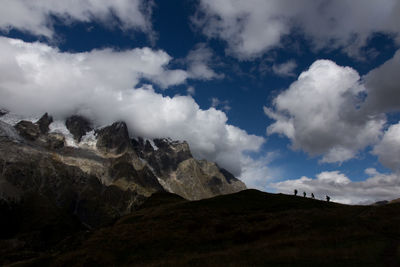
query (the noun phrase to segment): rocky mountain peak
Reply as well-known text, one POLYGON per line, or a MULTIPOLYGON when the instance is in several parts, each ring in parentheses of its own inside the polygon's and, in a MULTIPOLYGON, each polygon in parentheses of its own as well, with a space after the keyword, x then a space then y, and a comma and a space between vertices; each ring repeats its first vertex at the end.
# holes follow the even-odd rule
POLYGON ((132 140, 133 147, 136 152, 139 156, 147 161, 153 168, 155 172, 159 177, 163 177, 167 175, 176 169, 179 163, 183 161, 192 157, 189 146, 186 142, 175 142, 169 139, 163 138, 165 139, 143 140, 142 138, 138 138, 138 140, 132 140))
POLYGON ((185 141, 174 141, 168 138, 163 138, 165 139, 154 139, 154 143, 156 146, 158 148, 162 150, 169 151, 173 151, 177 153, 186 153, 188 157, 192 157, 188 143, 185 141))
POLYGON ((159 178, 160 182, 167 191, 175 193, 187 199, 200 199, 217 195, 235 192, 245 189, 245 185, 226 170, 222 169, 215 163, 204 160, 198 160, 193 158, 189 145, 186 141, 174 141, 168 138, 149 140, 144 140, 142 137, 137 139, 132 139, 132 146, 136 153, 148 163, 159 178))
MULTIPOLYGON (((71 116, 65 121, 53 121, 52 117, 46 113, 38 120, 10 120, 17 123, 5 123, 9 118, 0 117, 0 199, 7 201, 14 201, 23 208, 29 202, 38 212, 43 205, 50 206, 59 213, 76 218, 86 225, 93 227, 108 223, 120 216, 131 212, 153 193, 165 191, 177 194, 189 200, 196 200, 239 191, 245 189, 245 185, 228 172, 219 168, 217 164, 194 158, 186 141, 174 141, 168 138, 158 139, 131 139, 126 123, 119 121, 107 126, 93 130, 90 121, 80 116, 71 116)), ((40 212, 34 216, 43 217, 40 212)))
POLYGON ((82 116, 78 115, 74 115, 67 118, 65 124, 67 128, 73 136, 76 141, 80 143, 82 136, 86 135, 85 134, 93 129, 89 120, 82 116))
POLYGON ((146 140, 144 147, 144 153, 151 153, 155 151, 155 150, 159 148, 156 147, 156 149, 149 140, 146 140))
POLYGON ((34 123, 32 121, 22 120, 18 122, 15 126, 15 127, 20 135, 30 141, 34 141, 38 139, 41 135, 46 135, 49 131, 49 125, 53 122, 53 118, 46 113, 41 117, 41 118, 34 123))
POLYGON ((41 133, 39 125, 35 124, 30 121, 26 121, 25 120, 18 122, 15 126, 15 127, 20 135, 30 141, 34 141, 39 138, 39 137, 41 133))
POLYGON ((131 143, 129 135, 128 128, 125 122, 120 121, 114 123, 111 125, 100 129, 96 131, 97 137, 97 143, 96 145, 98 150, 108 153, 112 153, 119 154, 124 152, 129 146, 130 148, 131 143))
POLYGON ((46 113, 35 123, 39 126, 39 128, 42 134, 47 134, 49 130, 49 125, 53 122, 53 118, 46 113))

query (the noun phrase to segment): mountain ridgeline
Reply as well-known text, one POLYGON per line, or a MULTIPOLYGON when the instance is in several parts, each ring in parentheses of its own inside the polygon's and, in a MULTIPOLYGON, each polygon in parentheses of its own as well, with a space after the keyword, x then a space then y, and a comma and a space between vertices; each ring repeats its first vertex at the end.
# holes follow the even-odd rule
POLYGON ((125 122, 117 122, 101 128, 94 128, 88 120, 80 116, 71 116, 65 121, 54 121, 47 113, 38 120, 25 120, 17 119, 0 110, 0 266, 251 266, 400 266, 400 204, 396 201, 367 206, 351 206, 301 197, 266 193, 255 190, 245 190, 245 185, 228 172, 214 163, 193 158, 187 142, 165 139, 146 140, 141 138, 132 139, 125 122))
POLYGON ((188 200, 197 200, 240 191, 246 188, 242 182, 216 164, 205 160, 198 160, 193 157, 187 142, 164 139, 147 140, 140 138, 133 139, 128 131, 127 125, 121 121, 105 127, 95 129, 89 120, 81 116, 73 115, 64 122, 55 122, 47 113, 36 121, 23 120, 7 124, 7 112, 2 112, 0 119, 0 200, 5 207, 11 203, 23 209, 31 204, 30 209, 39 213, 31 212, 32 216, 42 217, 41 212, 53 211, 67 217, 76 219, 87 227, 96 227, 107 224, 124 215, 133 211, 147 198, 155 192, 168 192, 177 194, 188 200))

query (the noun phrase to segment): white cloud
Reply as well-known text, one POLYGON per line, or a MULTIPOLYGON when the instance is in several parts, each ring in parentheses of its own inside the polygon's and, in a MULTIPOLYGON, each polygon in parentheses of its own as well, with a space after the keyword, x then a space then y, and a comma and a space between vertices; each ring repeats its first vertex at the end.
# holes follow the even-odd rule
POLYGON ((367 146, 375 143, 379 140, 382 129, 386 121, 385 117, 381 115, 374 116, 365 114, 358 109, 359 102, 358 95, 366 90, 360 83, 358 73, 352 68, 339 66, 328 60, 318 60, 312 64, 308 70, 300 74, 297 81, 291 84, 289 88, 280 94, 274 99, 273 108, 264 107, 264 111, 268 116, 276 121, 267 128, 267 134, 279 133, 286 136, 291 140, 293 149, 301 149, 313 156, 323 155, 322 162, 342 162, 354 157, 358 151, 363 149, 367 146))
POLYGON ((280 76, 287 77, 294 77, 296 76, 295 72, 294 72, 297 66, 296 62, 294 60, 290 60, 281 64, 273 64, 272 69, 272 71, 276 74, 280 76))
POLYGON ((211 99, 211 106, 215 108, 216 107, 220 104, 220 100, 218 98, 214 97, 211 99))
POLYGON ((193 86, 189 86, 187 89, 187 93, 192 96, 195 95, 195 88, 193 86))
POLYGON ((229 102, 228 100, 222 101, 216 97, 212 97, 214 98, 211 98, 211 107, 216 108, 220 108, 226 111, 227 113, 230 109, 231 111, 231 105, 230 107, 229 102))
POLYGON ((141 78, 145 78, 164 87, 184 82, 188 75, 182 70, 171 70, 166 67, 171 58, 163 51, 155 51, 147 48, 118 51, 106 49, 76 54, 61 52, 56 49, 40 43, 26 43, 18 40, 0 37, 0 106, 22 115, 40 115, 47 111, 58 119, 76 113, 87 116, 100 125, 109 124, 117 120, 125 120, 132 135, 152 138, 169 137, 180 140, 187 140, 195 156, 217 162, 221 166, 239 176, 244 164, 242 154, 246 151, 257 151, 265 140, 261 137, 248 134, 244 131, 227 123, 226 114, 213 108, 202 110, 191 96, 165 97, 155 92, 150 84, 135 89, 141 78))
POLYGON ((133 29, 140 30, 147 33, 152 34, 151 19, 151 10, 153 5, 153 1, 134 0, 120 0, 116 1, 98 0, 87 0, 73 1, 69 0, 63 1, 41 0, 0 0, 0 29, 7 30, 15 28, 23 31, 27 31, 33 34, 46 36, 51 38, 54 34, 50 19, 51 15, 57 16, 68 23, 74 21, 88 22, 89 21, 99 21, 107 26, 118 26, 124 29, 133 29), (113 25, 117 22, 113 19, 114 15, 120 21, 120 25, 113 25))
POLYGON ((252 57, 279 43, 281 35, 289 33, 289 28, 285 25, 286 23, 280 20, 278 16, 274 17, 274 15, 278 10, 274 1, 245 1, 201 0, 200 7, 201 15, 194 18, 194 22, 200 27, 207 36, 221 38, 227 42, 231 52, 240 58, 247 58, 252 57))
POLYGON ((400 183, 400 173, 382 174, 371 168, 365 171, 369 178, 364 181, 358 182, 353 182, 345 175, 337 171, 327 172, 323 172, 317 175, 315 179, 305 177, 295 180, 287 180, 269 185, 277 190, 277 191, 289 194, 293 194, 293 190, 296 189, 300 192, 306 191, 309 196, 312 192, 318 199, 325 199, 326 195, 330 196, 332 201, 349 204, 368 204, 383 200, 391 200, 399 197, 400 183))
POLYGON ((274 99, 273 108, 264 108, 266 114, 276 121, 267 128, 268 134, 279 133, 291 139, 293 149, 301 149, 312 155, 323 155, 321 162, 341 162, 355 157, 358 152, 369 146, 373 146, 372 153, 377 156, 382 164, 392 169, 394 173, 382 174, 371 168, 365 170, 369 178, 361 182, 353 182, 345 175, 337 171, 319 173, 314 180, 306 176, 296 180, 287 180, 269 185, 281 192, 292 194, 293 190, 306 191, 309 195, 313 192, 316 196, 322 199, 327 195, 331 196, 334 201, 353 204, 364 204, 382 200, 399 198, 400 180, 400 123, 389 126, 387 130, 383 132, 386 122, 385 112, 400 111, 398 79, 399 63, 399 51, 394 57, 379 67, 373 70, 361 79, 356 71, 347 67, 340 67, 331 61, 323 60, 316 61, 307 71, 303 72, 289 88, 281 93, 274 99))
MULTIPOLYGON (((88 52, 72 54, 68 53, 62 53, 56 49, 40 43, 26 43, 19 40, 0 37, 1 61, 0 85, 3 92, 9 92, 3 97, 8 99, 11 108, 15 97, 33 97, 38 94, 53 94, 44 97, 44 101, 64 94, 67 100, 74 100, 78 103, 83 99, 75 98, 77 94, 90 88, 94 90, 115 89, 129 89, 136 85, 142 77, 148 79, 165 88, 172 85, 180 84, 185 81, 188 75, 185 70, 171 70, 166 67, 172 58, 168 54, 161 50, 154 51, 149 48, 139 48, 123 51, 114 51, 110 49, 95 50, 88 52), (16 90, 21 87, 25 89, 20 91, 16 90), (50 87, 54 88, 47 92, 50 87)), ((35 102, 29 104, 34 106, 35 102)), ((41 102, 36 104, 40 106, 41 102)))
POLYGON ((270 164, 273 161, 278 157, 279 157, 279 153, 275 151, 271 152, 268 152, 264 155, 256 159, 252 157, 248 156, 243 156, 242 162, 244 162, 241 176, 241 180, 246 184, 248 188, 253 188, 261 190, 265 190, 269 188, 269 183, 274 180, 281 176, 280 169, 271 167, 270 164))
POLYGON ((318 0, 273 0, 269 1, 257 0, 240 1, 236 0, 201 0, 198 13, 193 17, 194 24, 201 28, 204 34, 213 38, 219 38, 227 42, 230 52, 240 59, 247 59, 259 56, 269 50, 282 44, 282 38, 293 31, 302 32, 311 40, 317 49, 326 47, 331 48, 343 48, 349 55, 358 56, 360 48, 365 45, 368 40, 374 33, 379 32, 393 34, 399 41, 400 9, 400 2, 396 0, 384 0, 380 1, 370 0, 344 0, 340 1, 318 0))
POLYGON ((194 49, 189 52, 185 60, 188 66, 188 73, 190 78, 206 80, 223 78, 225 76, 222 74, 217 74, 211 67, 213 64, 213 53, 211 49, 205 46, 205 44, 197 44, 194 49))
POLYGON ((372 153, 378 156, 381 163, 386 166, 390 168, 394 171, 400 171, 400 121, 398 124, 392 125, 385 132, 382 139, 378 144, 374 146, 372 153))

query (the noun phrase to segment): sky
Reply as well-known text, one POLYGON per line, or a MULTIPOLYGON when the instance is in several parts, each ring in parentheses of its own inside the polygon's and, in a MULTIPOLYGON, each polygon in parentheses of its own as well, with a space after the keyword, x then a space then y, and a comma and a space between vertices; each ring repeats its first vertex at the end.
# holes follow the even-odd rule
POLYGON ((57 119, 64 119, 72 114, 87 116, 99 127, 121 119, 127 123, 132 137, 157 138, 169 137, 173 139, 187 140, 195 157, 214 161, 244 181, 248 187, 270 192, 292 194, 294 188, 323 200, 328 194, 334 202, 361 204, 400 198, 400 40, 400 2, 396 0, 294 0, 190 0, 186 1, 100 0, 63 1, 41 0, 0 0, 0 107, 25 116, 40 115, 47 111, 57 119))

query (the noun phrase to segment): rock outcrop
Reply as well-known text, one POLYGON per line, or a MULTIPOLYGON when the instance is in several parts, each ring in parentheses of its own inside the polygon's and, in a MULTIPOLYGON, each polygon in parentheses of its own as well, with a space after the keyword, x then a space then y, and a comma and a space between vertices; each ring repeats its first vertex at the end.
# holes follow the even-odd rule
POLYGON ((67 128, 73 136, 76 141, 80 143, 82 136, 86 135, 85 134, 93 129, 90 124, 89 120, 81 116, 75 115, 72 116, 67 118, 65 123, 67 128))
POLYGON ((39 126, 36 124, 35 124, 30 121, 19 121, 15 126, 15 127, 20 135, 30 141, 34 141, 39 138, 41 132, 39 126))
POLYGON ((197 200, 223 194, 227 194, 237 192, 246 189, 246 186, 227 171, 221 168, 217 164, 203 160, 198 160, 192 157, 188 143, 184 141, 174 141, 167 139, 157 139, 153 140, 153 144, 148 140, 139 139, 132 141, 134 149, 141 158, 145 159, 148 164, 153 168, 154 172, 160 180, 160 182, 167 191, 177 194, 189 200, 197 200))
POLYGON ((50 149, 60 149, 64 147, 65 143, 65 138, 62 134, 56 133, 50 133, 47 138, 47 147, 50 149))
POLYGON ((39 128, 41 133, 43 134, 47 134, 49 131, 49 125, 53 122, 53 118, 46 113, 35 123, 39 126, 39 128))
MULTIPOLYGON (((53 205, 61 212, 72 215, 77 216, 82 223, 91 227, 107 224, 122 215, 131 212, 144 196, 140 196, 137 192, 127 189, 122 189, 112 184, 106 185, 94 175, 80 167, 64 162, 63 157, 67 156, 68 151, 60 151, 60 154, 48 151, 36 144, 27 145, 21 142, 16 143, 11 141, 0 141, 0 198, 14 202, 23 204, 27 197, 40 197, 40 202, 49 202, 45 205, 53 205)), ((85 161, 91 154, 76 154, 75 159, 85 161)))
POLYGON ((167 176, 168 174, 177 169, 179 163, 183 161, 192 157, 188 144, 184 141, 182 142, 165 139, 154 139, 153 146, 149 140, 144 141, 143 139, 139 139, 138 141, 134 140, 132 141, 134 145, 135 151, 151 165, 154 169, 157 175, 161 177, 167 176))
POLYGON ((99 150, 105 153, 113 153, 118 154, 122 153, 128 149, 131 144, 130 140, 127 125, 123 122, 116 122, 109 126, 105 127, 97 131, 97 143, 96 145, 99 150))

